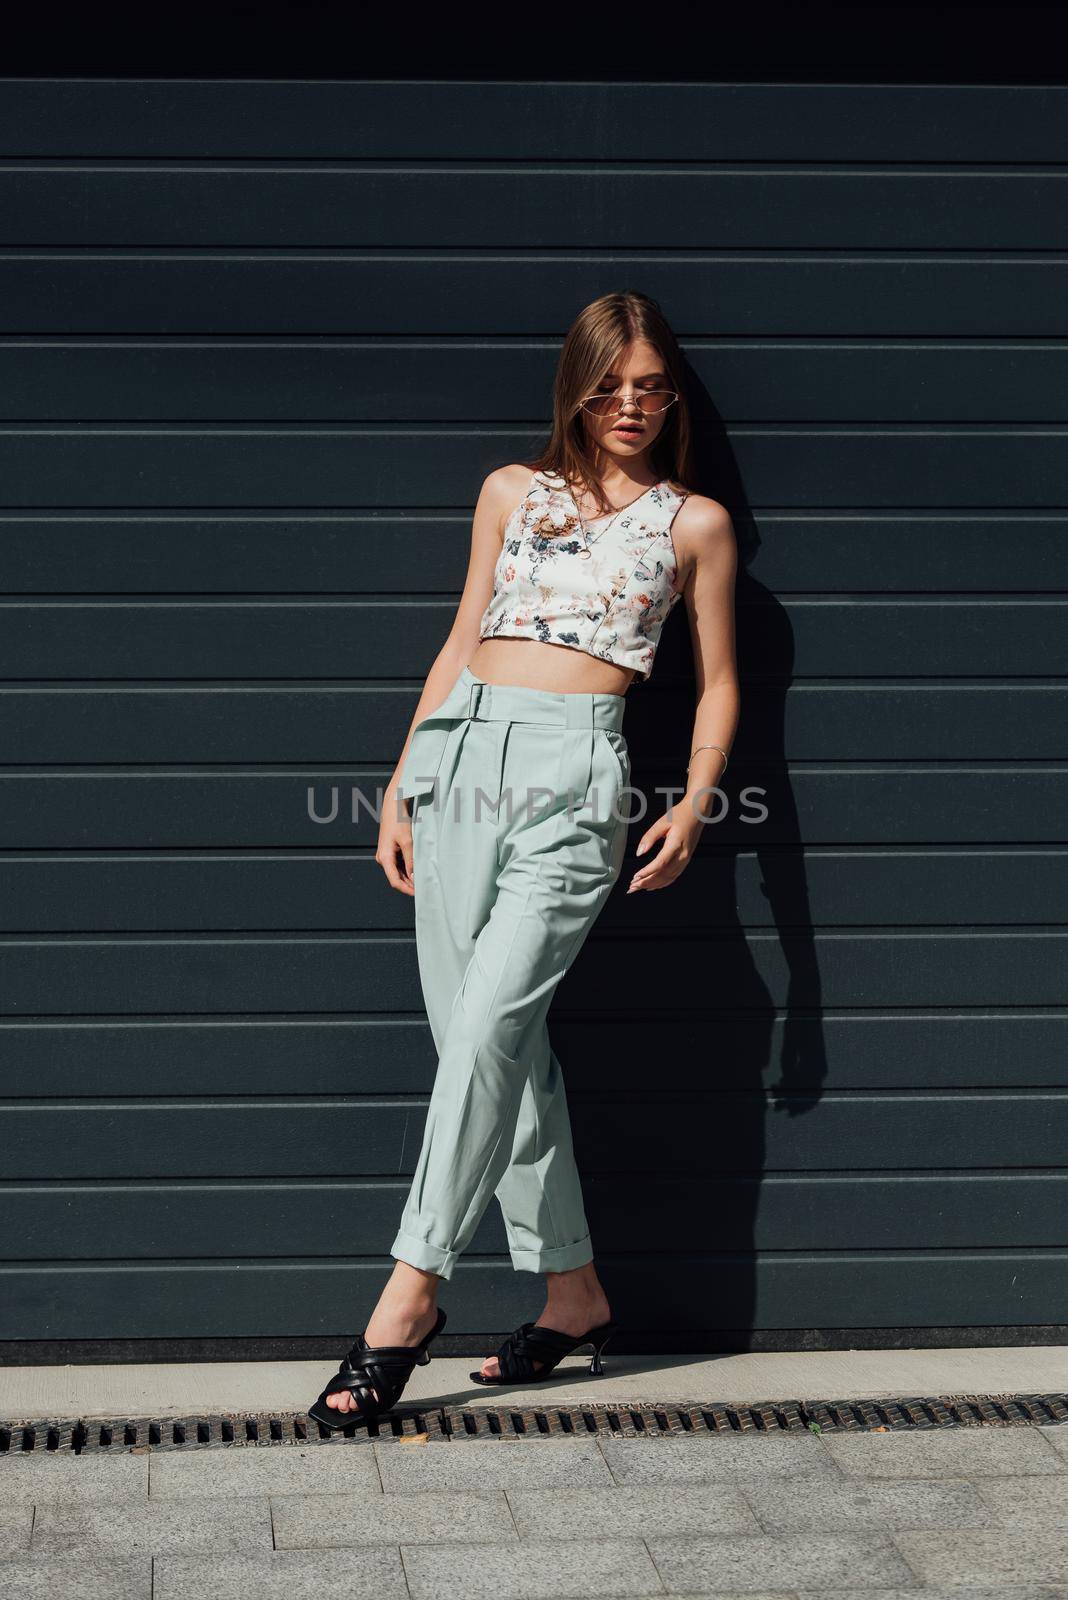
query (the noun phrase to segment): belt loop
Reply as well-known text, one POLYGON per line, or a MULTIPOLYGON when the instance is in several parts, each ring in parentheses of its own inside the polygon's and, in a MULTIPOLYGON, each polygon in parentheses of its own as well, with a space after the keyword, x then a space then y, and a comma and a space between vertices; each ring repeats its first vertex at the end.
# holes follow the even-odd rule
POLYGON ((565 795, 569 819, 573 814, 573 808, 583 808, 586 804, 591 783, 595 742, 595 696, 591 692, 563 693, 564 725, 570 736, 561 739, 561 758, 557 784, 558 792, 565 795))
POLYGON ((477 713, 482 697, 482 691, 485 686, 482 681, 474 681, 470 687, 467 714, 468 718, 478 720, 477 713))
POLYGON ((565 693, 563 697, 565 712, 565 727, 570 728, 592 728, 595 724, 595 696, 591 693, 565 693))

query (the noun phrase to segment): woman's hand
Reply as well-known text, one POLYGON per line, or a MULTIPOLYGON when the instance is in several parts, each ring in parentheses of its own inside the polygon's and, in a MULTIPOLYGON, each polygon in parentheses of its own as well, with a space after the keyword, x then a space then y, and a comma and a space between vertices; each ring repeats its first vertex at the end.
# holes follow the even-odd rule
POLYGON ((412 822, 405 803, 398 804, 395 787, 386 789, 383 799, 378 843, 375 858, 384 871, 391 887, 412 897, 415 893, 413 859, 412 822))
POLYGON ((626 892, 661 889, 678 878, 692 857, 702 823, 689 805, 681 803, 656 820, 645 832, 638 843, 636 854, 642 855, 659 840, 663 840, 662 847, 653 858, 641 866, 633 876, 626 892))

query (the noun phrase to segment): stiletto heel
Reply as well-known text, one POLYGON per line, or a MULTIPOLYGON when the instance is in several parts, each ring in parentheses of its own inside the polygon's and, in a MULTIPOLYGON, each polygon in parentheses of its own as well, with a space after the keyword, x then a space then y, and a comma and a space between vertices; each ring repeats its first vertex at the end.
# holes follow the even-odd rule
POLYGON ((615 1324, 608 1324, 610 1331, 602 1336, 595 1346, 589 1369, 590 1375, 605 1375, 605 1366, 602 1358, 604 1349, 608 1341, 617 1329, 615 1324))
POLYGON ((532 1322, 525 1323, 508 1337, 496 1353, 500 1375, 496 1377, 485 1376, 479 1370, 468 1373, 472 1381, 487 1386, 511 1383, 533 1384, 547 1379, 564 1356, 591 1344, 594 1350, 589 1371, 596 1376, 604 1372, 601 1354, 607 1341, 618 1330, 619 1324, 609 1321, 576 1338, 532 1322), (542 1364, 535 1370, 534 1361, 542 1364))

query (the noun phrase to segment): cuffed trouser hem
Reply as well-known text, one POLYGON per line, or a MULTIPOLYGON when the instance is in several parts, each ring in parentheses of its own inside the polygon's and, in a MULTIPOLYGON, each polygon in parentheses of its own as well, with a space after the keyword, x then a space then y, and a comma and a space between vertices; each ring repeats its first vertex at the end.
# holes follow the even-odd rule
POLYGON ((526 1250, 510 1249, 512 1264, 516 1271, 526 1271, 538 1273, 567 1271, 587 1264, 594 1259, 591 1239, 588 1234, 581 1239, 565 1246, 536 1250, 526 1250))
POLYGON ((451 1278, 454 1267, 459 1257, 458 1252, 441 1248, 404 1231, 399 1230, 390 1248, 390 1255, 414 1267, 435 1273, 445 1279, 451 1278))

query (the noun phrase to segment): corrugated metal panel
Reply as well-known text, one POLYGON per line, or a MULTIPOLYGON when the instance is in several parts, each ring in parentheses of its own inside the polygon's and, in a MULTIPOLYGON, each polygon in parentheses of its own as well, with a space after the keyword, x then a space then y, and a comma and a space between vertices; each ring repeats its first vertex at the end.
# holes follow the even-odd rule
MULTIPOLYGON (((358 1325, 381 1283, 434 1072, 407 906, 383 884, 368 815, 321 825, 307 799, 385 782, 464 577, 471 506, 482 474, 540 443, 554 358, 567 321, 593 295, 631 283, 661 298, 694 367, 705 490, 732 506, 748 562, 738 609, 746 708, 731 779, 766 790, 767 828, 730 816, 671 893, 608 909, 553 1009, 592 1223, 615 1310, 640 1336, 714 1346, 718 1330, 1019 1328, 1068 1322, 1063 1216, 1068 1117, 1065 892, 1067 527, 1064 88, 799 84, 9 82, 0 105, 0 1044, 5 1064, 2 1200, 12 1235, 0 1273, 0 1340, 310 1336, 358 1325)), ((653 681, 627 708, 636 780, 677 782, 692 716, 686 629, 674 618, 653 681)), ((498 1330, 531 1315, 530 1278, 512 1273, 495 1207, 458 1272, 450 1328, 498 1330)))

